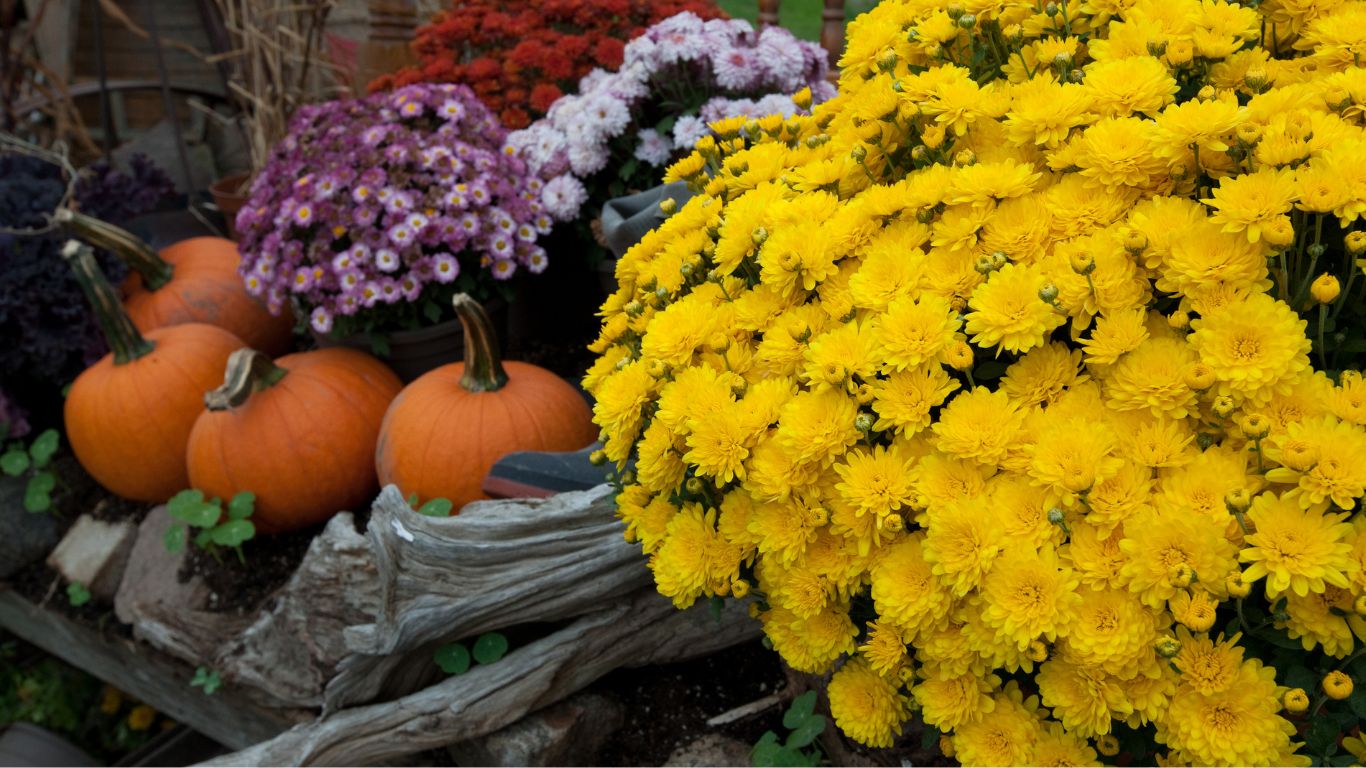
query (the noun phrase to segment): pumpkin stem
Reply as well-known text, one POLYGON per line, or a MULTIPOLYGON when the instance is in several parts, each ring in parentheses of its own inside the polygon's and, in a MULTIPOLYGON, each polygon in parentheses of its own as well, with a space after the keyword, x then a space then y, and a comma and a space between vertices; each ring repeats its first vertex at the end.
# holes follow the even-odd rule
POLYGON ((174 267, 162 258, 146 243, 124 229, 76 211, 64 209, 58 213, 58 220, 63 221, 75 236, 97 247, 115 254, 139 274, 147 290, 156 291, 168 283, 173 275, 174 267))
POLYGON ((224 385, 205 394, 204 401, 207 409, 211 411, 223 411, 243 405, 253 393, 266 389, 276 384, 288 373, 287 369, 275 365, 267 355, 254 349, 242 348, 232 353, 227 360, 224 385))
POLYGON ((453 307, 463 326, 464 336, 464 369, 460 385, 469 392, 490 392, 499 390, 507 383, 508 377, 502 365, 501 356, 492 324, 484 308, 468 294, 460 293, 453 298, 453 307))
POLYGON ((144 356, 154 350, 154 343, 143 337, 121 304, 115 291, 98 267, 91 247, 73 239, 66 242, 62 250, 62 255, 73 269, 74 276, 93 308, 96 318, 113 353, 115 365, 125 364, 144 356))

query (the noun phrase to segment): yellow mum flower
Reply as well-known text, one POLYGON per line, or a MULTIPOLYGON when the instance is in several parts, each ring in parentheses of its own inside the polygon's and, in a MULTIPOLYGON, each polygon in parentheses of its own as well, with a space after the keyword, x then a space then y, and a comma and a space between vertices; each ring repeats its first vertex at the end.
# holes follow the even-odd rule
POLYGON ((969 304, 971 310, 967 316, 966 330, 975 344, 985 347, 997 347, 1010 352, 1024 352, 1044 343, 1046 335, 1064 322, 1064 317, 1050 305, 1041 299, 1039 293, 1046 283, 1043 274, 1035 268, 1007 263, 972 294, 969 304))
POLYGON ((952 731, 967 723, 977 722, 986 714, 994 710, 996 702, 992 695, 1002 682, 994 673, 985 677, 972 672, 951 676, 932 676, 916 684, 912 689, 912 694, 921 709, 921 714, 925 722, 943 731, 952 731))
POLYGON ((1068 388, 1086 381, 1088 377, 1080 368, 1081 352, 1068 349, 1065 345, 1054 342, 1033 349, 1007 368, 1001 380, 999 390, 1004 392, 1014 401, 1025 408, 1050 404, 1068 388))
POLYGON ((1078 418, 1069 420, 1049 420, 1032 447, 1028 473, 1033 481, 1069 503, 1079 493, 1087 491, 1098 482, 1102 482, 1117 473, 1123 466, 1123 460, 1113 455, 1117 445, 1114 432, 1104 425, 1078 418))
POLYGON ((1150 56, 1141 56, 1119 60, 1096 62, 1085 67, 1084 86, 1091 96, 1095 111, 1107 117, 1123 117, 1138 113, 1157 115, 1165 106, 1173 101, 1178 89, 1176 81, 1160 61, 1150 56))
POLYGON ((1249 242, 1259 242, 1263 228, 1290 211, 1298 195, 1293 171, 1286 169, 1275 170, 1264 169, 1257 172, 1223 178, 1213 191, 1212 198, 1201 200, 1216 210, 1210 219, 1214 223, 1221 224, 1224 232, 1245 233, 1249 242))
POLYGON ((1349 584, 1347 574, 1352 565, 1348 540, 1353 533, 1352 525, 1344 522, 1348 515, 1307 510, 1284 495, 1265 492, 1255 497, 1247 516, 1255 526, 1255 532, 1246 536, 1247 546, 1239 555, 1240 559, 1251 564, 1245 571, 1245 579, 1252 581, 1266 576, 1268 597, 1273 599, 1287 590, 1304 597, 1311 591, 1322 593, 1328 584, 1346 589, 1349 584))
POLYGON ((1069 625, 1064 643, 1066 648, 1065 659, 1069 662, 1097 668, 1122 677, 1132 673, 1150 652, 1157 635, 1156 622, 1141 601, 1132 593, 1115 589, 1082 589, 1079 593, 1082 600, 1076 609, 1076 619, 1069 625))
POLYGON ((994 707, 977 721, 964 724, 956 729, 952 739, 957 759, 961 765, 1003 766, 1031 764, 1035 746, 1044 735, 1040 722, 1033 710, 1033 701, 1024 699, 1016 684, 1012 680, 1003 691, 994 696, 994 707))
POLYGON ((1120 549, 1128 559, 1121 570, 1121 580, 1150 606, 1158 608, 1177 592, 1171 578, 1174 569, 1183 566, 1203 579, 1213 579, 1236 568, 1235 546, 1224 537, 1225 526, 1214 522, 1205 516, 1148 512, 1125 524, 1125 537, 1120 543, 1120 549))
POLYGON ((1053 709, 1054 716, 1059 718, 1069 731, 1083 737, 1089 737, 1109 733, 1114 719, 1124 719, 1132 710, 1117 679, 1096 668, 1060 659, 1051 659, 1043 664, 1036 677, 1043 703, 1053 709))
POLYGON ((912 436, 930 426, 932 410, 942 404, 947 397, 961 385, 937 363, 931 363, 920 367, 893 373, 885 379, 880 379, 873 385, 874 397, 872 408, 878 417, 872 428, 878 431, 889 430, 904 436, 912 436))
POLYGON ((1321 645, 1325 654, 1339 658, 1344 657, 1352 651, 1355 643, 1354 636, 1346 616, 1351 615, 1353 604, 1352 594, 1341 588, 1329 585, 1322 593, 1315 592, 1302 596, 1287 591, 1285 610, 1290 619, 1284 624, 1289 638, 1300 640, 1305 650, 1310 651, 1321 645))
POLYGON ((868 633, 865 643, 859 646, 858 651, 876 673, 884 677, 893 678, 909 663, 906 640, 896 626, 889 622, 873 621, 868 626, 868 633))
POLYGON ((1007 394, 1001 391, 992 392, 983 387, 978 387, 972 391, 960 393, 950 401, 940 413, 939 419, 931 428, 936 435, 935 445, 941 452, 990 465, 999 463, 1015 440, 1024 420, 1024 415, 1011 401, 1007 394))
POLYGON ((1286 495, 1297 500, 1303 507, 1318 509, 1330 502, 1343 509, 1354 510, 1357 498, 1366 493, 1366 431, 1361 426, 1342 422, 1332 416, 1323 416, 1287 425, 1285 437, 1268 446, 1267 457, 1286 465, 1270 470, 1266 476, 1271 482, 1296 485, 1286 495), (1317 459, 1306 466, 1300 466, 1288 455, 1287 448, 1300 445, 1317 459))
POLYGON ((935 626, 947 615, 952 604, 952 597, 935 577, 930 563, 925 559, 923 547, 924 533, 916 533, 881 551, 871 568, 871 595, 879 616, 899 627, 907 638, 914 638, 925 630, 935 626))
POLYGON ((667 535, 649 561, 660 593, 671 598, 678 608, 690 607, 698 597, 711 593, 710 584, 727 583, 738 577, 741 549, 720 536, 715 528, 716 510, 704 512, 698 504, 688 504, 668 522, 667 535))
POLYGON ((1239 765, 1272 764, 1288 746, 1289 736, 1295 733, 1294 726, 1279 716, 1280 704, 1274 677, 1276 671, 1253 659, 1242 661, 1231 684, 1217 692, 1205 694, 1183 685, 1172 698, 1167 715, 1159 726, 1158 737, 1171 747, 1180 750, 1195 763, 1205 765, 1239 765))
POLYGON ((917 368, 936 361, 944 350, 954 342, 961 324, 948 299, 932 294, 925 294, 916 299, 908 296, 896 299, 887 305, 887 310, 872 322, 878 346, 877 354, 885 371, 891 372, 917 368))
POLYGON ((139 704, 132 709, 126 719, 127 724, 130 730, 137 731, 145 731, 151 726, 156 717, 156 710, 145 704, 139 704))
POLYGON ((1186 373, 1196 358, 1185 341, 1168 338, 1154 338, 1145 340, 1105 373, 1107 404, 1119 411, 1146 409, 1155 416, 1183 419, 1196 408, 1197 397, 1186 381, 1186 373))
POLYGON ((804 463, 828 464, 847 448, 858 440, 860 433, 855 423, 858 409, 856 403, 842 392, 831 388, 799 393, 784 406, 781 414, 777 436, 778 442, 797 460, 804 463))
POLYGON ((1022 651, 1035 639, 1043 638, 1051 642, 1069 626, 1082 599, 1077 593, 1079 579, 1060 561, 1052 546, 1038 551, 1017 546, 1006 549, 982 583, 980 593, 984 601, 983 618, 987 625, 996 628, 1007 642, 1013 642, 1022 651))
POLYGON ((883 446, 877 446, 871 449, 856 448, 848 451, 834 468, 842 480, 836 487, 845 501, 855 507, 859 514, 872 513, 880 517, 911 503, 913 496, 913 489, 908 477, 911 465, 902 455, 883 446))
POLYGON ((990 510, 981 504, 965 502, 930 509, 928 515, 927 535, 923 545, 924 559, 932 565, 932 572, 950 588, 954 595, 962 596, 978 586, 1006 544, 1004 537, 990 510))
POLYGON ((1087 363, 1093 366, 1100 365, 1111 365, 1118 361, 1122 355, 1139 347, 1148 337, 1146 322, 1146 314, 1143 309, 1137 308, 1102 316, 1096 323, 1089 338, 1082 340, 1081 344, 1085 350, 1087 363))
POLYGON ((835 672, 827 688, 833 718, 842 731, 861 744, 872 747, 891 747, 895 737, 901 733, 901 725, 908 717, 905 698, 894 685, 875 672, 861 659, 855 658, 835 672))
POLYGON ((1193 321, 1189 342, 1202 361, 1212 368, 1223 390, 1259 401, 1268 400, 1272 389, 1309 366, 1308 354, 1311 345, 1304 332, 1307 324, 1290 307, 1264 294, 1258 294, 1213 311, 1193 321))

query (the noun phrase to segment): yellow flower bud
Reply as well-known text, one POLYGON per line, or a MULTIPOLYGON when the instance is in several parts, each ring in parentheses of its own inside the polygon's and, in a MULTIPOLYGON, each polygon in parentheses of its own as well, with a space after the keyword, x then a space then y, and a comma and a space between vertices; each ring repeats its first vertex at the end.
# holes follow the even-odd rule
POLYGON ((970 149, 965 148, 956 153, 954 157, 954 164, 960 166, 969 166, 977 163, 977 155, 970 149))
POLYGON ((1262 131, 1261 126, 1254 123, 1244 123, 1239 125, 1236 130, 1236 134, 1239 140, 1245 143, 1250 144, 1254 143, 1260 139, 1262 131))
POLYGON ((1187 368, 1185 375, 1185 382, 1187 386, 1196 391, 1202 391, 1207 389, 1215 383, 1215 373, 1211 366, 1205 363, 1195 363, 1187 368))
POLYGON ((1310 292, 1313 298, 1321 304, 1329 304, 1337 299, 1341 291, 1340 283, 1336 277, 1325 272, 1315 279, 1311 285, 1310 292))
POLYGON ((1124 246, 1126 250, 1133 254, 1138 254, 1147 248, 1148 243, 1148 239, 1143 233, 1136 230, 1130 230, 1125 237, 1124 242, 1124 246))
POLYGON ((1246 488, 1239 487, 1229 491, 1224 498, 1225 504, 1231 513, 1243 512, 1249 508, 1251 502, 1250 495, 1246 488))
POLYGON ((968 343, 960 340, 950 347, 945 354, 946 359, 950 366, 958 370, 964 370, 969 368, 973 365, 974 359, 974 354, 972 349, 968 343))
POLYGON ((1088 275, 1094 272, 1096 268, 1094 258, 1091 254, 1084 252, 1077 252, 1071 256, 1070 261, 1073 271, 1080 275, 1088 275))
POLYGON ((595 466, 601 466, 605 464, 608 459, 604 450, 599 449, 590 453, 589 458, 590 463, 595 466))
POLYGON ((1264 225, 1261 230, 1263 239, 1271 246, 1279 250, 1286 248, 1294 243, 1295 237, 1293 226, 1287 216, 1277 216, 1264 225))
POLYGON ((1112 734, 1104 734, 1097 737, 1095 743, 1096 750, 1101 756, 1112 757, 1118 754, 1120 750, 1120 745, 1118 739, 1112 734))
POLYGON ((1248 89, 1256 93, 1260 93, 1265 90, 1269 82, 1268 75, 1265 69, 1259 67, 1248 70, 1244 76, 1244 83, 1248 89))
POLYGON ((1234 572, 1227 577, 1225 581, 1225 587, 1231 598, 1239 599, 1247 597, 1251 591, 1251 585, 1246 582, 1241 572, 1234 572))
POLYGON ((672 198, 666 198, 659 203, 660 212, 666 216, 670 215, 677 211, 678 208, 677 201, 672 198))
POLYGON ((1353 603, 1353 611, 1359 616, 1366 617, 1366 595, 1363 595, 1356 598, 1353 603))
POLYGON ((1215 415, 1221 418, 1227 418, 1236 408, 1236 404, 1230 396, 1226 395, 1220 395, 1214 401, 1212 405, 1212 409, 1215 415))
POLYGON ((1155 652, 1162 658, 1173 658, 1179 654, 1181 650, 1181 643, 1174 636, 1164 636, 1156 641, 1154 645, 1155 652))
POLYGON ((1169 583, 1174 587, 1182 589, 1190 586, 1195 578, 1194 570, 1187 564, 1182 563, 1176 565, 1169 569, 1168 578, 1169 583))
POLYGON ((757 603, 750 603, 747 610, 750 619, 756 619, 760 618, 762 611, 757 603))
POLYGON ((1212 86, 1206 85, 1197 93, 1197 98, 1201 100, 1209 100, 1215 98, 1216 92, 1212 86))
POLYGON ((1357 230, 1350 233, 1345 236, 1344 241, 1345 246, 1349 254, 1354 257, 1366 254, 1366 231, 1357 230))
POLYGON ((126 720, 129 729, 135 731, 143 731, 148 729, 152 724, 156 716, 156 711, 151 707, 145 704, 140 704, 131 710, 126 720))
POLYGON ((1045 643, 1035 638, 1028 646, 1025 652, 1026 657, 1036 663, 1041 663, 1048 658, 1048 649, 1045 643))
POLYGON ((1245 414, 1239 421, 1239 427, 1247 438, 1257 440, 1265 437, 1269 434, 1271 427, 1270 421, 1266 416, 1259 414, 1245 414))
POLYGON ((941 752, 945 757, 951 759, 955 756, 956 752, 953 741, 950 737, 941 735, 938 742, 938 745, 941 752))
POLYGON ((730 584, 730 590, 732 595, 737 598, 742 598, 748 595, 750 588, 749 583, 742 579, 738 579, 730 584))
POLYGON ((1181 330, 1189 327, 1190 321, 1190 317, 1188 313, 1182 310, 1176 310, 1169 315, 1167 319, 1170 327, 1176 330, 1181 330))
POLYGON ((1291 714, 1301 714, 1308 710, 1310 703, 1309 695, 1301 688, 1291 688, 1284 693, 1282 697, 1282 705, 1285 711, 1291 714))
MULTIPOLYGON (((1194 51, 1192 43, 1184 40, 1172 41, 1167 47, 1166 60, 1170 65, 1179 67, 1188 63, 1193 59, 1194 51)), ((1205 99, 1212 98, 1212 89, 1207 86, 1200 93, 1200 98, 1205 99), (1206 90, 1210 91, 1210 95, 1205 95, 1206 90)))
POLYGON ((703 483, 698 477, 691 477, 686 480, 685 485, 685 490, 691 494, 697 494, 701 492, 703 488, 703 483))
POLYGON ((792 99, 795 105, 801 109, 809 109, 813 101, 813 97, 811 89, 808 85, 792 95, 792 99))
POLYGON ((1342 671, 1334 671, 1327 674, 1322 680, 1321 685, 1324 692, 1331 700, 1344 700, 1351 696, 1354 689, 1353 679, 1342 671))
POLYGON ((930 149, 936 149, 942 145, 945 139, 945 130, 940 124, 933 124, 925 129, 922 133, 921 138, 924 145, 930 149))
POLYGON ((900 514, 892 513, 880 519, 879 524, 883 531, 889 534, 899 533, 905 529, 905 522, 900 514))

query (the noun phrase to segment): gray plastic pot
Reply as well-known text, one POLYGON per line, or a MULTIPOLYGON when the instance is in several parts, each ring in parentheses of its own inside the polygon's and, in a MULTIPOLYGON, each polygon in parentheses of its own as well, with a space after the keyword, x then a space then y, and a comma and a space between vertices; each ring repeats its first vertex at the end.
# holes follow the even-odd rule
POLYGON ((101 765, 84 752, 61 737, 41 727, 28 723, 14 723, 0 733, 0 767, 23 766, 33 766, 37 768, 65 766, 91 767, 101 765))

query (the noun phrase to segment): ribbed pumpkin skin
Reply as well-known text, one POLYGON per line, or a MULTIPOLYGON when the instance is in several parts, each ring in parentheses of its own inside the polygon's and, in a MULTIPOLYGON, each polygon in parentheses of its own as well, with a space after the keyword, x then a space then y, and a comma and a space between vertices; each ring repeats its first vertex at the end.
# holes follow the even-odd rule
POLYGON ((397 484, 405 497, 416 493, 421 503, 436 498, 448 498, 456 511, 471 501, 486 498, 481 489, 484 478, 497 460, 512 451, 574 451, 591 444, 599 435, 586 402, 571 386, 547 370, 522 362, 502 362, 509 378, 506 386, 494 392, 468 392, 459 384, 466 364, 455 363, 435 369, 408 385, 390 407, 382 428, 376 458, 380 484, 397 484))
POLYGON ((291 348, 293 320, 288 314, 273 317, 262 304, 248 293, 238 272, 240 257, 236 244, 232 240, 210 237, 198 237, 178 242, 161 251, 159 255, 175 267, 171 281, 153 293, 145 289, 140 275, 132 271, 123 286, 124 306, 138 328, 144 333, 156 328, 185 323, 204 323, 225 328, 239 337, 250 347, 272 355, 283 354, 291 348))
POLYGON ((186 464, 186 448, 192 428, 204 407, 204 393, 220 385, 228 356, 243 345, 242 340, 222 328, 201 324, 185 324, 156 329, 145 335, 156 347, 144 356, 116 367, 111 353, 82 373, 73 383, 64 406, 64 419, 69 441, 80 464, 102 486, 123 498, 152 503, 163 502, 190 485, 186 464))
POLYGON ((211 498, 229 499, 241 490, 256 494, 254 522, 262 533, 290 531, 324 522, 342 509, 356 510, 371 502, 378 487, 373 458, 382 419, 403 385, 386 365, 365 353, 340 347, 283 356, 274 362, 289 373, 267 389, 254 392, 243 406, 224 411, 205 411, 198 419, 188 445, 189 485, 211 498))

